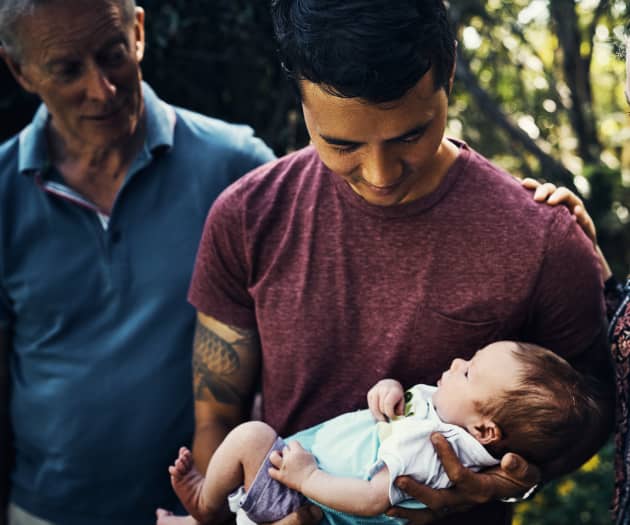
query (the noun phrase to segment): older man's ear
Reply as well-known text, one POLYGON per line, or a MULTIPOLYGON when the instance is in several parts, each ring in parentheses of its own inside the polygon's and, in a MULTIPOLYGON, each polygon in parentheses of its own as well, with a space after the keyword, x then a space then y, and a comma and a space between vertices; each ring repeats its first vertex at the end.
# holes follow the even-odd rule
POLYGON ((12 57, 4 46, 0 46, 0 58, 4 61, 12 75, 15 79, 21 86, 25 90, 31 93, 35 92, 32 85, 28 80, 23 73, 23 69, 21 64, 17 60, 12 57))

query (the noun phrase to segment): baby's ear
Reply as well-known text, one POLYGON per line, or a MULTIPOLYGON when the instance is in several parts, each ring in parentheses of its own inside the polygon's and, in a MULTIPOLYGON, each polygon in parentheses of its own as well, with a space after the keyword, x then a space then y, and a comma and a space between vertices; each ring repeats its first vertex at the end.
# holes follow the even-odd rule
POLYGON ((502 436, 501 430, 496 423, 490 420, 485 420, 474 426, 469 431, 482 445, 489 445, 495 443, 501 440, 502 436))

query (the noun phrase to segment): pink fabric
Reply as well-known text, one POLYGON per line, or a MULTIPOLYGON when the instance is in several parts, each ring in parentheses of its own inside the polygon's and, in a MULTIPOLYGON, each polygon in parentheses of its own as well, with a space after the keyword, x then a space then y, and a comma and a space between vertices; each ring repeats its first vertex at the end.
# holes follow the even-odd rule
POLYGON ((346 411, 366 407, 366 391, 380 378, 395 377, 407 387, 417 383, 433 384, 455 356, 467 358, 483 345, 498 339, 528 340, 548 347, 571 359, 576 357, 598 336, 604 315, 599 267, 591 244, 563 207, 538 206, 519 183, 463 144, 459 156, 435 193, 402 206, 383 208, 368 204, 321 164, 314 149, 307 148, 251 172, 226 190, 214 205, 208 217, 188 298, 200 311, 228 324, 244 328, 258 327, 262 346, 263 419, 284 436, 346 411))

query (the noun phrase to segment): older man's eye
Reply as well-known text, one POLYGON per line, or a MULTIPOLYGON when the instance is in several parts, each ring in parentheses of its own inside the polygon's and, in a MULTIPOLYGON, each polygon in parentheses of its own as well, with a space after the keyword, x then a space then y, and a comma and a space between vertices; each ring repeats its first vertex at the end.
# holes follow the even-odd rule
POLYGON ((80 75, 81 71, 81 65, 78 63, 68 63, 60 66, 53 71, 53 75, 59 79, 65 82, 70 81, 76 79, 80 75))
POLYGON ((103 65, 111 66, 115 67, 121 65, 125 61, 126 55, 126 51, 125 47, 121 43, 105 53, 102 58, 103 65))

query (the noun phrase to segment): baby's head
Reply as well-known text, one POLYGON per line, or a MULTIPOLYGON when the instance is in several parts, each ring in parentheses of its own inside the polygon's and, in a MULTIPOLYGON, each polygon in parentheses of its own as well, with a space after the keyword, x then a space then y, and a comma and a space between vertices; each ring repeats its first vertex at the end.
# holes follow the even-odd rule
POLYGON ((497 458, 506 452, 515 452, 529 461, 542 466, 561 455, 569 440, 579 432, 585 432, 598 412, 594 387, 589 380, 572 368, 565 360, 548 350, 532 344, 502 341, 487 346, 480 350, 469 360, 455 359, 448 370, 443 373, 433 398, 433 403, 442 421, 464 427, 497 458))

